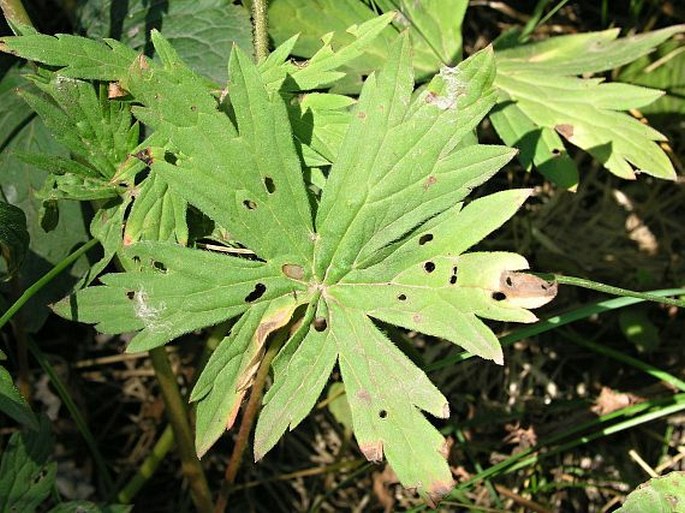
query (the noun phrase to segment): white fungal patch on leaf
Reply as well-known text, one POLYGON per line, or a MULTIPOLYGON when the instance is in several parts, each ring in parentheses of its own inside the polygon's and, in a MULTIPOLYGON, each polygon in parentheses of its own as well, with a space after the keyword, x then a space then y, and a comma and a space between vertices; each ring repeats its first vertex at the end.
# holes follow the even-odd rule
POLYGON ((441 110, 445 110, 455 108, 459 97, 465 94, 467 88, 467 84, 458 68, 443 66, 440 71, 439 75, 444 84, 442 94, 429 93, 427 100, 441 110))
POLYGON ((161 331, 167 328, 167 322, 160 322, 160 318, 166 309, 166 304, 162 301, 156 306, 151 305, 149 301, 149 297, 146 291, 142 287, 135 293, 134 302, 134 308, 135 314, 144 324, 147 329, 157 331, 161 331))

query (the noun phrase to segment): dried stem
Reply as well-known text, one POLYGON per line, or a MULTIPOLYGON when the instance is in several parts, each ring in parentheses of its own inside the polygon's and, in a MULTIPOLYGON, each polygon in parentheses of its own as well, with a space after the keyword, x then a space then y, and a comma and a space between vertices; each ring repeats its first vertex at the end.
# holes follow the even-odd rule
POLYGON ((223 513, 227 508, 229 493, 237 475, 250 434, 261 405, 265 385, 272 361, 279 351, 287 336, 287 329, 283 329, 276 334, 272 343, 266 352, 257 371, 250 397, 243 413, 239 430, 231 457, 225 473, 225 478, 213 513, 223 513))

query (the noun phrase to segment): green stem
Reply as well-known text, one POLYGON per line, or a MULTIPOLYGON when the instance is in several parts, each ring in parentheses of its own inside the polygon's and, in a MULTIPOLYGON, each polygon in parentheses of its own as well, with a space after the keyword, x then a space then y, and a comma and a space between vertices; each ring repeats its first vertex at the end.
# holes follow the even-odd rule
POLYGON ((90 451, 96 466, 104 488, 104 495, 108 496, 114 488, 114 484, 103 457, 98 448, 95 439, 79 409, 58 374, 50 363, 48 359, 31 337, 26 336, 26 344, 43 371, 47 374, 53 387, 69 412, 90 451))
POLYGON ((223 513, 226 509, 231 488, 235 480, 253 426, 260 408, 266 381, 272 361, 287 338, 287 327, 278 332, 261 361, 254 380, 250 397, 243 413, 239 430, 231 457, 225 473, 225 478, 213 513, 223 513))
POLYGON ((181 463, 183 475, 187 478, 190 486, 192 499, 198 511, 202 513, 209 513, 213 511, 213 505, 210 490, 201 463, 197 457, 191 428, 188 420, 187 409, 177 384, 176 377, 171 367, 164 347, 150 349, 149 354, 162 394, 165 403, 166 409, 174 434, 181 463))
POLYGON ((678 307, 685 308, 685 300, 667 298, 647 292, 639 292, 612 286, 581 278, 564 276, 555 274, 553 279, 559 284, 575 286, 618 296, 631 297, 678 307))
POLYGON ((0 8, 4 15, 10 26, 15 25, 22 25, 33 26, 32 22, 25 9, 21 1, 22 0, 0 0, 0 8))
POLYGON ((267 0, 253 0, 252 5, 253 40, 256 62, 259 63, 266 59, 269 53, 268 29, 267 0))
POLYGON ((35 283, 25 290, 24 292, 4 314, 0 318, 0 329, 8 322, 19 309, 23 307, 26 302, 70 265, 98 243, 98 239, 91 239, 77 250, 66 257, 35 283))

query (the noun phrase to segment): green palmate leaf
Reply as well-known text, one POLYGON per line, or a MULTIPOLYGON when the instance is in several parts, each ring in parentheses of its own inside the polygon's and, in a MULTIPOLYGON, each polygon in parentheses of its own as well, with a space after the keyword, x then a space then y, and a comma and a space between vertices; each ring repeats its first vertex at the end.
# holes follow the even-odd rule
POLYGON ((40 421, 39 431, 26 431, 13 434, 2 456, 0 463, 0 511, 23 513, 33 513, 48 495, 54 484, 57 467, 56 463, 47 461, 52 449, 52 440, 50 432, 50 424, 47 418, 43 417, 40 421))
POLYGON ((100 42, 77 36, 62 34, 51 36, 39 34, 16 37, 6 37, 0 38, 0 51, 16 55, 31 61, 62 67, 62 75, 66 77, 101 80, 115 80, 126 73, 127 68, 137 55, 135 51, 115 40, 109 39, 100 42))
POLYGON ((683 502, 683 497, 685 497, 685 472, 679 471, 673 471, 664 476, 654 478, 641 485, 629 494, 622 507, 616 510, 617 513, 639 513, 643 512, 664 513, 683 513, 685 509, 683 502))
POLYGON ((141 272, 135 272, 105 275, 101 280, 106 286, 87 288, 55 305, 55 311, 61 315, 81 322, 98 323, 98 329, 105 333, 120 333, 128 331, 142 330, 129 345, 128 352, 143 351, 163 344, 176 337, 202 327, 209 326, 240 314, 251 306, 286 295, 306 290, 305 285, 296 283, 286 278, 281 268, 287 263, 277 260, 267 263, 196 251, 180 247, 154 243, 140 243, 132 247, 125 257, 141 264, 141 272))
POLYGON ((675 179, 675 172, 669 159, 655 142, 665 140, 664 136, 623 112, 650 104, 661 96, 662 92, 618 83, 605 84, 599 79, 581 79, 574 76, 607 70, 627 63, 651 51, 660 43, 684 29, 682 25, 629 38, 617 39, 618 30, 551 38, 545 41, 497 51, 497 76, 495 83, 500 92, 500 102, 491 117, 495 128, 506 143, 520 147, 522 163, 528 168, 534 165, 549 178, 562 187, 573 188, 577 183, 577 171, 565 152, 559 135, 575 145, 589 152, 610 171, 620 177, 632 179, 638 171, 666 179, 675 179))
POLYGON ((138 0, 113 3, 107 0, 80 2, 77 14, 79 24, 88 36, 98 38, 110 37, 119 40, 137 51, 148 53, 151 49, 149 33, 151 28, 158 28, 174 46, 185 61, 196 71, 220 84, 226 83, 226 58, 234 42, 247 51, 251 46, 251 30, 248 10, 243 6, 220 0, 175 0, 171 2, 138 0))
POLYGON ((21 209, 6 203, 0 201, 0 256, 4 264, 0 268, 0 280, 5 281, 12 277, 22 264, 27 252, 29 244, 29 235, 27 230, 26 217, 21 209))
MULTIPOLYGON (((151 34, 161 66, 139 58, 119 81, 139 106, 132 111, 139 120, 156 130, 152 142, 141 150, 154 178, 227 230, 236 247, 225 250, 250 255, 246 258, 157 243, 136 243, 122 253, 129 272, 105 275, 100 286, 86 288, 60 303, 56 310, 64 316, 94 324, 103 332, 139 331, 127 349, 133 352, 159 346, 184 333, 242 315, 212 357, 191 395, 198 402, 197 449, 202 455, 235 419, 242 397, 250 385, 270 333, 280 330, 275 339, 289 336, 273 363, 274 379, 257 424, 254 449, 257 459, 266 453, 288 429, 293 429, 312 409, 337 362, 345 384, 357 439, 366 457, 377 461, 384 453, 402 481, 428 499, 437 499, 449 489, 452 479, 444 454, 444 440, 420 411, 440 417, 449 415, 446 400, 423 373, 375 326, 373 318, 442 337, 500 363, 503 357, 496 338, 479 318, 529 322, 536 318, 527 309, 551 300, 555 289, 536 277, 513 272, 528 267, 524 258, 510 253, 463 253, 509 218, 529 195, 529 190, 504 192, 461 205, 469 190, 485 181, 515 155, 510 148, 465 143, 495 101, 493 53, 488 48, 454 68, 445 68, 422 92, 414 94, 409 37, 403 36, 392 49, 384 69, 368 77, 344 135, 326 150, 334 163, 314 215, 283 98, 267 86, 256 65, 237 47, 230 58, 228 95, 218 102, 158 33, 151 34)), ((107 214, 114 220, 124 205, 112 205, 107 214)), ((160 236, 163 222, 151 229, 160 236)))

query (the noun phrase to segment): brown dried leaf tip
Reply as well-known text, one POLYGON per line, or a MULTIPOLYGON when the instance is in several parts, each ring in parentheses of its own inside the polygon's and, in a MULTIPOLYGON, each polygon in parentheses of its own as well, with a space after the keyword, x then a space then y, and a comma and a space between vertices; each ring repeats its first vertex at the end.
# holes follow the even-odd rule
POLYGON ((110 82, 108 85, 108 99, 112 100, 113 99, 117 99, 125 97, 129 95, 129 92, 124 89, 119 82, 110 82))
POLYGON ((569 140, 573 139, 574 131, 574 126, 570 124, 559 124, 554 127, 557 132, 564 137, 569 140))
POLYGON ((550 282, 534 275, 521 272, 505 271, 500 275, 500 290, 496 293, 502 296, 496 299, 507 300, 511 303, 527 309, 536 308, 544 305, 553 299, 557 293, 558 287, 556 282, 550 282))

